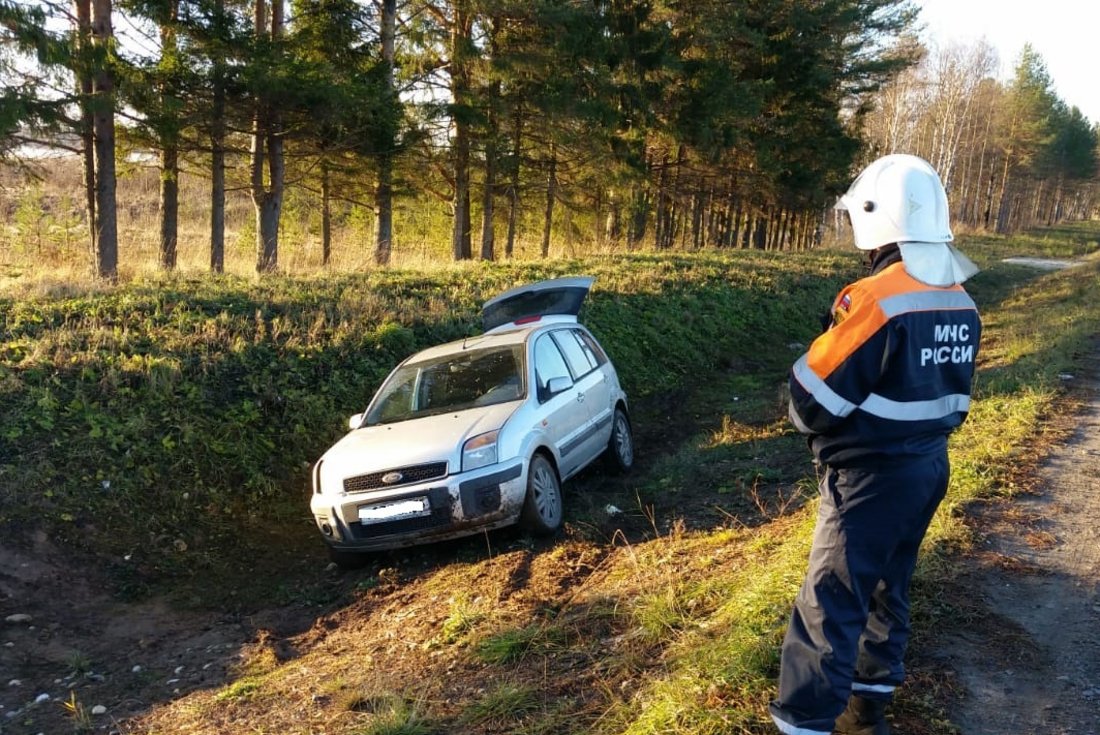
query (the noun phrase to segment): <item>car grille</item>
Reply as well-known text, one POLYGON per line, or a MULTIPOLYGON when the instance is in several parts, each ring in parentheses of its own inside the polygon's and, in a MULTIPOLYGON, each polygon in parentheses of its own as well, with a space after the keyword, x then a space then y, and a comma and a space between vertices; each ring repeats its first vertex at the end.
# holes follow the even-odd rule
POLYGON ((399 487, 443 477, 447 475, 447 462, 437 462, 394 469, 344 479, 344 491, 350 493, 356 493, 381 488, 399 487), (396 482, 388 483, 383 481, 383 477, 392 473, 399 473, 402 477, 396 482))

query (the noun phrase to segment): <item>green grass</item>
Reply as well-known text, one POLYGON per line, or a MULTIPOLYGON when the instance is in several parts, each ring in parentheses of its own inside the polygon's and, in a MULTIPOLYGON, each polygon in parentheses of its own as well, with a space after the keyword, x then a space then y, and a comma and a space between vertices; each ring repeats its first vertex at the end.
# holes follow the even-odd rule
POLYGON ((446 644, 454 644, 465 638, 481 622, 486 619, 487 613, 472 605, 467 596, 461 596, 453 600, 449 614, 441 626, 439 638, 440 642, 446 644))
POLYGON ((423 705, 396 695, 389 695, 365 701, 356 708, 367 713, 363 717, 365 721, 344 731, 351 735, 432 735, 438 731, 431 721, 426 718, 423 705))
POLYGON ((560 628, 539 623, 534 623, 529 625, 504 631, 488 636, 477 643, 474 650, 478 659, 487 664, 504 664, 517 662, 529 656, 543 656, 555 650, 561 650, 564 646, 565 632, 560 628))
POLYGON ((503 683, 497 687, 486 693, 463 711, 460 720, 470 725, 520 721, 540 708, 541 699, 538 692, 532 686, 503 683))
POLYGON ((220 702, 226 702, 247 699, 256 696, 262 689, 262 679, 258 677, 246 677, 236 681, 221 690, 215 697, 215 701, 220 702))

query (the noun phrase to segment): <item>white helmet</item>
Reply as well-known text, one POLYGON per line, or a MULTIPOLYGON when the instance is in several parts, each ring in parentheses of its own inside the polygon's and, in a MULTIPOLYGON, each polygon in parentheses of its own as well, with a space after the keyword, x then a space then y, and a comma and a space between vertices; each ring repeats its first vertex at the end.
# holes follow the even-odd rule
POLYGON ((904 154, 893 154, 879 158, 864 169, 837 203, 835 208, 849 211, 856 247, 862 250, 873 250, 888 244, 909 242, 944 243, 953 241, 949 220, 947 195, 938 175, 928 162, 916 156, 904 154))

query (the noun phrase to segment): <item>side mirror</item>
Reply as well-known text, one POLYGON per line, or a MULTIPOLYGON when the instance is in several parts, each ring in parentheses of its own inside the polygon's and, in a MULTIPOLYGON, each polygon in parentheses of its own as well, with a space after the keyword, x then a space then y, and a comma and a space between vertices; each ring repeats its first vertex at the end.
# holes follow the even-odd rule
POLYGON ((547 392, 549 396, 557 395, 558 394, 569 389, 573 384, 571 378, 560 376, 549 379, 547 386, 547 392))
POLYGON ((354 430, 359 429, 361 425, 363 420, 364 414, 358 413, 349 418, 348 424, 349 430, 354 430))

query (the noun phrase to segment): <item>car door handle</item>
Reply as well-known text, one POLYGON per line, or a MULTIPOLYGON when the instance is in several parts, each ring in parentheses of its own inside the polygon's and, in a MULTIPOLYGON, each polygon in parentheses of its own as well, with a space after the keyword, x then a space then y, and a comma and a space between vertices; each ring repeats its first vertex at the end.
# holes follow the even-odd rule
POLYGON ((584 402, 585 398, 585 394, 583 393, 578 392, 576 401, 580 402, 584 402))

